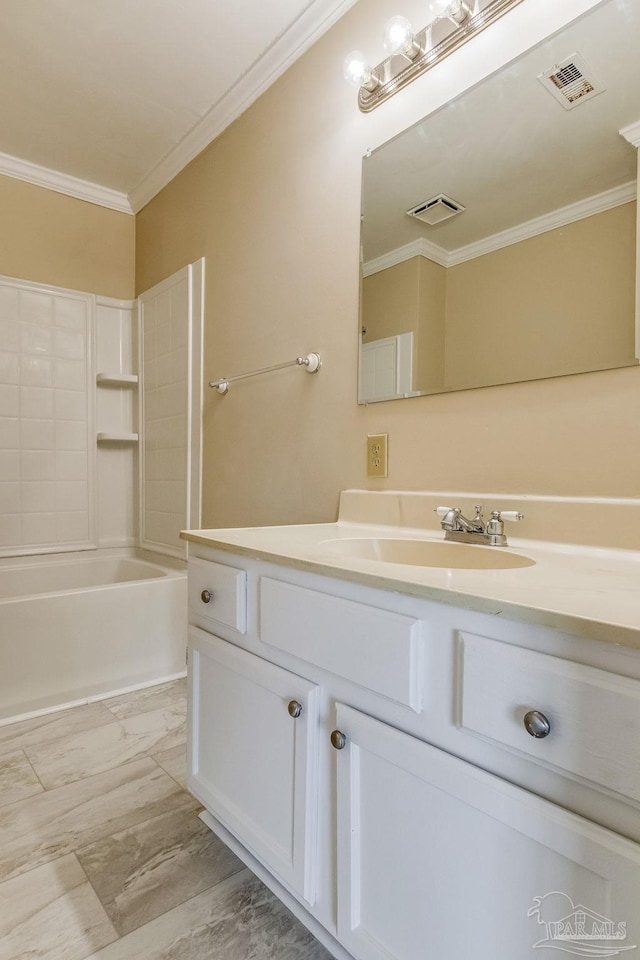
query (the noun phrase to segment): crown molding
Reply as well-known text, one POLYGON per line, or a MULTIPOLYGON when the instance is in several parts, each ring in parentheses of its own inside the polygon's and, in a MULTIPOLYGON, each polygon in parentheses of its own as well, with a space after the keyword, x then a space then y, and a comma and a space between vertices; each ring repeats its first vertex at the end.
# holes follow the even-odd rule
MULTIPOLYGON (((363 265, 363 278, 417 256, 424 256, 446 267, 454 266, 563 226, 625 204, 637 199, 638 184, 635 180, 556 210, 452 251, 447 251, 427 240, 420 239, 391 251, 363 265)), ((640 135, 640 123, 637 129, 640 135)))
POLYGON ((500 232, 477 242, 450 252, 448 265, 453 266, 533 237, 627 203, 637 199, 637 184, 635 180, 618 187, 614 188, 573 204, 569 205, 528 221, 508 230, 500 232))
POLYGON ((18 179, 71 197, 129 214, 133 211, 127 195, 109 188, 74 177, 0 152, 0 175, 18 179))
POLYGON ((640 148, 640 121, 623 128, 619 132, 622 137, 623 137, 636 148, 640 148))
POLYGON ((129 194, 129 200, 134 213, 138 212, 188 164, 228 127, 334 24, 355 4, 358 0, 315 0, 295 22, 260 58, 242 77, 165 156, 161 161, 144 176, 129 194))
POLYGON ((365 278, 418 256, 427 258, 445 267, 449 265, 449 255, 447 251, 433 243, 422 238, 391 251, 363 264, 362 274, 365 278))

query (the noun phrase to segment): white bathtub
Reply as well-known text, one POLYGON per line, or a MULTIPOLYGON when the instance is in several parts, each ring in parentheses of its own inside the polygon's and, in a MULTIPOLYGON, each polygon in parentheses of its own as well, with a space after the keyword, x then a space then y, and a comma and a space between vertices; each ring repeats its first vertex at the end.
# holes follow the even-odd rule
POLYGON ((91 699, 183 675, 185 667, 187 609, 186 566, 177 561, 149 559, 148 553, 97 551, 93 553, 3 561, 0 565, 0 721, 91 699))

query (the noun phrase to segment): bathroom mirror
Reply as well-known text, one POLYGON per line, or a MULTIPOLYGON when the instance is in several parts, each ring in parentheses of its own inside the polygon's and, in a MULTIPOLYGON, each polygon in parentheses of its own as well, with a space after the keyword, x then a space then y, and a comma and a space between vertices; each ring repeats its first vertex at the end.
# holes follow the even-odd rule
POLYGON ((565 375, 637 364, 635 304, 637 149, 619 132, 640 122, 640 4, 634 0, 609 0, 490 78, 364 158, 363 179, 359 397, 361 403, 565 375))

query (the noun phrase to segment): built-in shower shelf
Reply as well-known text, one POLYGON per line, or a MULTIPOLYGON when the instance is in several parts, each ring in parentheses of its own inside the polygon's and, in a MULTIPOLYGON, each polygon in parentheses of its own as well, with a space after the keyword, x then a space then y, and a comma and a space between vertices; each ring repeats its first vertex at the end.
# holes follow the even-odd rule
POLYGON ((97 443, 137 443, 139 439, 138 433, 114 432, 97 432, 97 443))
POLYGON ((104 372, 96 374, 96 385, 115 386, 125 387, 137 385, 139 379, 137 375, 131 374, 127 374, 116 372, 104 372))

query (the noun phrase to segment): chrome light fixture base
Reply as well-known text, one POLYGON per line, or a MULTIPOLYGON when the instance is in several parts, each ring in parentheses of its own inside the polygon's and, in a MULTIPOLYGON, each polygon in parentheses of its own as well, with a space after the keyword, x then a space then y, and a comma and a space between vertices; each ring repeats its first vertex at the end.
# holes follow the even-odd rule
POLYGON ((370 112, 445 58, 519 4, 523 0, 476 0, 474 13, 468 16, 459 24, 450 18, 442 17, 415 34, 415 40, 423 52, 410 62, 401 53, 390 56, 375 67, 373 76, 377 82, 373 88, 360 87, 358 93, 358 106, 363 113, 370 112))

